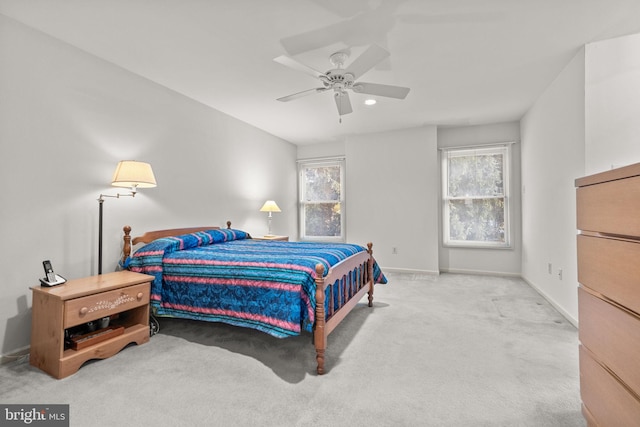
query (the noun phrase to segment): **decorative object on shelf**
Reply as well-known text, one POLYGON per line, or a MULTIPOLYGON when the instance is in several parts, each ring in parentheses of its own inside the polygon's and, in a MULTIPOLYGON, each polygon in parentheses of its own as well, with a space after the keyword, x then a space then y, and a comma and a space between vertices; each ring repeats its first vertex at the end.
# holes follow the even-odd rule
POLYGON ((272 213, 275 212, 281 212, 280 208, 278 206, 275 201, 271 200, 267 200, 264 204, 260 210, 260 212, 268 212, 268 234, 265 236, 273 236, 272 231, 272 213))
POLYGON ((98 274, 102 274, 102 241, 103 219, 103 207, 104 197, 112 197, 117 198, 127 196, 135 197, 138 188, 152 188, 158 186, 150 164, 148 163, 130 160, 125 160, 118 163, 112 179, 112 186, 130 188, 130 194, 122 194, 118 193, 114 195, 101 194, 98 200, 99 204, 99 223, 98 246, 98 274))
POLYGON ((68 344, 70 348, 77 351, 97 344, 117 336, 123 335, 125 330, 124 326, 119 326, 115 327, 108 327, 95 331, 95 330, 79 336, 70 338, 68 344))
POLYGON ((251 239, 257 240, 278 241, 289 241, 289 237, 288 236, 270 235, 268 236, 252 236, 251 239))

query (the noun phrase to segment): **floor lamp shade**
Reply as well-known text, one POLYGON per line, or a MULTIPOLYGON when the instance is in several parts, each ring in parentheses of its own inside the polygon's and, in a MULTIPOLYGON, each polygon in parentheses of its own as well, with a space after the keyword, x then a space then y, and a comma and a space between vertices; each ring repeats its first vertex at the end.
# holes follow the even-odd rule
POLYGON ((149 188, 156 187, 156 181, 150 164, 149 163, 127 160, 125 161, 120 161, 117 166, 112 179, 112 185, 118 187, 143 188, 149 188))
POLYGON ((127 187, 131 189, 130 194, 125 194, 107 195, 101 194, 98 200, 99 204, 99 222, 98 245, 98 274, 102 274, 102 255, 103 215, 103 205, 105 197, 111 197, 118 198, 124 196, 130 196, 134 197, 138 188, 150 188, 158 186, 150 164, 149 163, 127 160, 119 162, 113 175, 112 182, 112 186, 119 187, 127 187))

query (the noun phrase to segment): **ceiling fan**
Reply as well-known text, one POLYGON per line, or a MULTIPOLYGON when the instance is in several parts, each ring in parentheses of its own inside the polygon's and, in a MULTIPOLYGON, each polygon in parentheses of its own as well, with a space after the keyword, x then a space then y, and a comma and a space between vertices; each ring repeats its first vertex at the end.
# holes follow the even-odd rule
POLYGON ((406 97, 410 89, 405 87, 380 84, 357 81, 361 76, 390 55, 386 50, 374 44, 372 45, 345 69, 344 64, 350 55, 348 50, 339 51, 330 55, 329 60, 334 68, 324 73, 318 71, 286 55, 278 56, 274 61, 293 69, 307 74, 320 80, 322 86, 279 98, 279 101, 287 102, 308 95, 333 90, 335 102, 340 116, 351 113, 352 109, 349 97, 348 90, 358 93, 401 99, 406 97))

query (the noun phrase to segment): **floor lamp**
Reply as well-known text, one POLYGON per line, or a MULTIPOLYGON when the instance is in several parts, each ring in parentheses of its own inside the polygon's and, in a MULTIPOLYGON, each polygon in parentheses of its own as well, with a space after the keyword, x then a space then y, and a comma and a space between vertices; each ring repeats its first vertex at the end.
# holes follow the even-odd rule
POLYGON ((118 187, 126 187, 130 188, 130 194, 122 194, 118 193, 114 195, 101 194, 98 200, 99 204, 99 220, 98 243, 98 274, 102 274, 102 246, 103 224, 103 203, 105 197, 109 197, 118 198, 128 196, 135 197, 138 188, 149 188, 156 187, 156 181, 150 164, 136 161, 127 160, 125 161, 120 161, 117 166, 113 176, 111 185, 118 187))
POLYGON ((273 236, 272 231, 272 213, 275 212, 281 212, 280 208, 278 206, 275 201, 271 200, 267 200, 264 204, 260 210, 262 212, 268 212, 268 232, 267 236, 273 236))

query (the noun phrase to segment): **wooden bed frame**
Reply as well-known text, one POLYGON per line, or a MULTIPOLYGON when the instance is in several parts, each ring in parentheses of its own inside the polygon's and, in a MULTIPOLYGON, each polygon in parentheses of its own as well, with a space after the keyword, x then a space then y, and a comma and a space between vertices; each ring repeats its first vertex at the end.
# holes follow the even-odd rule
MULTIPOLYGON (((316 298, 315 321, 313 328, 313 340, 316 352, 317 372, 320 376, 325 373, 324 367, 328 336, 358 303, 367 292, 368 296, 368 306, 372 308, 373 302, 374 282, 373 267, 372 244, 370 241, 367 245, 367 251, 358 253, 342 261, 331 268, 325 277, 323 264, 316 264, 316 298), (333 289, 331 285, 342 278, 342 294, 344 298, 339 307, 334 310, 334 304, 329 304, 329 312, 325 314, 325 301, 326 287, 329 286, 330 300, 334 300, 333 289), (354 271, 358 271, 358 275, 349 274, 354 271)), ((123 261, 131 255, 132 246, 141 243, 148 243, 159 238, 173 236, 214 229, 218 229, 221 227, 197 227, 151 231, 132 239, 130 226, 123 227, 124 234, 123 261)), ((227 220, 227 228, 231 228, 231 222, 227 220)))

